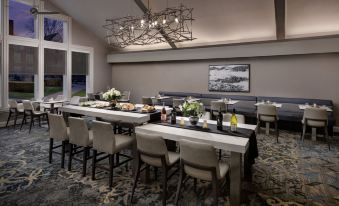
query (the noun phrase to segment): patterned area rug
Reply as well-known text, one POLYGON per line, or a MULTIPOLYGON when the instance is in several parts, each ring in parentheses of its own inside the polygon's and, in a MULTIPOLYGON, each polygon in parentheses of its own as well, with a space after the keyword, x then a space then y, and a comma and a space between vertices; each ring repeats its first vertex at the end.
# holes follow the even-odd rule
MULTIPOLYGON (((97 180, 93 181, 89 178, 91 169, 89 164, 87 177, 81 178, 81 165, 74 160, 71 172, 60 168, 60 156, 54 153, 52 165, 48 163, 48 133, 46 128, 34 128, 28 135, 28 129, 18 130, 2 128, 0 132, 0 205, 127 205, 133 180, 131 170, 123 166, 114 170, 113 189, 109 190, 108 185, 108 173, 97 169, 97 180)), ((243 182, 243 205, 259 206, 266 205, 278 206, 313 205, 319 206, 332 205, 339 205, 339 164, 338 145, 333 145, 329 152, 327 144, 321 141, 314 142, 306 139, 303 146, 298 145, 299 134, 282 131, 279 138, 280 142, 276 144, 274 136, 261 134, 257 136, 259 151, 259 155, 253 168, 253 182, 243 182)), ((180 205, 211 205, 212 201, 211 192, 211 185, 207 182, 198 182, 198 190, 193 193, 193 180, 188 180, 184 188, 180 201, 180 205)), ((138 184, 135 196, 135 205, 161 205, 161 185, 153 177, 149 184, 138 184)), ((169 194, 168 205, 173 205, 178 178, 177 174, 169 181, 169 194)), ((229 205, 229 191, 227 188, 219 201, 220 205, 229 205)), ((222 161, 228 161, 227 152, 222 161)), ((103 166, 108 163, 103 161, 103 166)), ((66 166, 68 159, 66 155, 66 166)))

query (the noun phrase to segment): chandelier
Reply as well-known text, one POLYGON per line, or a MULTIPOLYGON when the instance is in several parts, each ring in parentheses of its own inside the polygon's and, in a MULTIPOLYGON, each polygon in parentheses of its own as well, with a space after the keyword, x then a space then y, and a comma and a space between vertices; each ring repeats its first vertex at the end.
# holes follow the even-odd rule
POLYGON ((192 34, 192 21, 194 20, 192 17, 192 12, 193 8, 188 8, 182 4, 177 7, 168 7, 161 11, 152 13, 150 9, 141 16, 130 16, 114 19, 107 19, 105 25, 103 26, 106 30, 106 39, 108 44, 113 47, 122 48, 132 45, 147 45, 156 44, 164 42, 167 42, 171 44, 187 41, 191 41, 195 39, 192 34))

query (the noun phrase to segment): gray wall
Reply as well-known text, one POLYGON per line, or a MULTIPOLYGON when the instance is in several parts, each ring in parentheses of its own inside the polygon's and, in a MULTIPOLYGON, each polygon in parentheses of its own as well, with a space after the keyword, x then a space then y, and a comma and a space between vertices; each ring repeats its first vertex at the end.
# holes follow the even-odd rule
POLYGON ((151 63, 119 64, 112 65, 112 86, 122 90, 131 90, 131 97, 133 102, 140 102, 140 98, 144 95, 153 95, 160 90, 173 91, 187 91, 205 93, 209 93, 207 85, 208 81, 208 66, 211 64, 225 64, 242 63, 251 65, 251 92, 243 95, 294 97, 329 99, 334 100, 336 120, 339 119, 339 94, 338 90, 339 86, 339 53, 333 54, 316 54, 285 56, 267 57, 245 58, 218 60, 207 60, 199 61, 151 63))
POLYGON ((100 39, 91 32, 85 29, 79 24, 74 20, 72 22, 72 44, 91 47, 94 49, 94 62, 93 75, 94 73, 93 82, 93 87, 94 92, 105 90, 106 88, 111 86, 111 71, 112 73, 111 67, 107 62, 107 55, 109 51, 106 44, 103 39, 100 39))

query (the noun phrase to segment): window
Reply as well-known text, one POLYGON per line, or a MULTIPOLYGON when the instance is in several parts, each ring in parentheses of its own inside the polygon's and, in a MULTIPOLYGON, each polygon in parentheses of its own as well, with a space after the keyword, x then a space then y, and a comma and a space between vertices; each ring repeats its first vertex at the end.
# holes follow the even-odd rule
POLYGON ((30 9, 33 7, 27 3, 23 3, 24 1, 9 0, 9 26, 8 30, 9 35, 24 37, 31 38, 36 38, 37 34, 36 27, 36 18, 30 13, 30 9))
POLYGON ((88 82, 88 78, 89 58, 89 54, 85 53, 77 52, 72 52, 72 96, 86 96, 86 90, 88 82))
POLYGON ((9 80, 8 78, 9 98, 12 99, 30 99, 34 98, 37 94, 37 86, 38 77, 37 79, 38 61, 38 48, 25 46, 15 45, 9 45, 9 80))
POLYGON ((64 43, 64 37, 68 35, 65 35, 66 29, 67 28, 64 21, 44 17, 44 40, 49 41, 64 43))
POLYGON ((51 98, 55 98, 59 95, 63 95, 65 93, 66 87, 66 51, 61 50, 49 49, 45 49, 44 62, 44 96, 47 97, 51 98))

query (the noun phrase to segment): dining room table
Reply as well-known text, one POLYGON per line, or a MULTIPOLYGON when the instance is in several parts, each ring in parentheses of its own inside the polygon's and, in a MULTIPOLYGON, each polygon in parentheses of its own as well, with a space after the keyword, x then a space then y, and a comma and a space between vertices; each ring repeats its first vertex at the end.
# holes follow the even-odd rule
POLYGON ((158 135, 162 136, 166 140, 170 140, 178 142, 184 139, 197 142, 207 143, 218 149, 231 152, 230 163, 230 205, 239 206, 241 202, 241 194, 242 176, 251 176, 251 167, 255 162, 255 158, 259 155, 257 146, 256 135, 256 125, 242 124, 238 124, 237 131, 232 133, 230 130, 230 122, 225 122, 222 130, 217 130, 216 121, 212 120, 205 120, 209 128, 203 128, 204 120, 200 119, 197 126, 190 125, 188 117, 177 117, 177 124, 172 124, 169 122, 157 122, 141 125, 136 127, 135 130, 136 136, 139 133, 144 133, 158 135), (244 164, 242 164, 242 157, 244 157, 244 164), (244 168, 244 173, 242 173, 242 168, 244 168), (180 123, 185 122, 183 125, 180 123))
POLYGON ((224 102, 226 106, 226 112, 228 112, 228 106, 230 105, 234 105, 238 103, 239 101, 238 100, 234 100, 228 99, 227 100, 223 99, 216 100, 219 102, 224 102))
POLYGON ((55 104, 62 104, 69 101, 65 100, 45 100, 47 101, 43 100, 34 100, 36 101, 32 101, 32 103, 36 103, 50 105, 50 112, 53 113, 54 113, 56 108, 55 109, 55 104))
POLYGON ((282 104, 281 103, 271 102, 258 102, 254 104, 255 106, 264 105, 272 105, 276 107, 277 108, 281 108, 282 106, 282 104))

